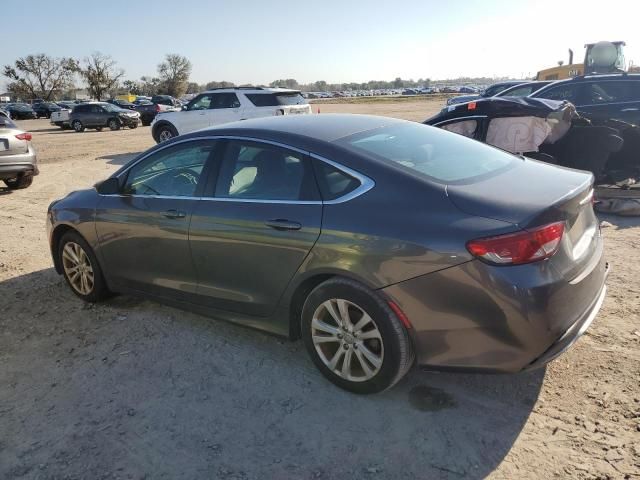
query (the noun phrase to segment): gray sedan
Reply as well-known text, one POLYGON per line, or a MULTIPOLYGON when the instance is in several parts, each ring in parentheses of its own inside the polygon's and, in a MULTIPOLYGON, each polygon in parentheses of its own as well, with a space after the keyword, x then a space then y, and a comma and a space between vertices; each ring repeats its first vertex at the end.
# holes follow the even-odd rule
POLYGON ((357 394, 379 392, 398 382, 414 363, 437 369, 510 372, 539 367, 557 356, 587 329, 603 303, 607 270, 599 226, 592 207, 593 175, 522 158, 449 132, 419 124, 380 117, 353 115, 323 115, 258 119, 225 125, 176 138, 146 151, 94 188, 74 192, 48 207, 48 232, 54 264, 77 296, 92 303, 117 292, 144 295, 169 304, 303 341, 314 363, 330 381, 357 394))

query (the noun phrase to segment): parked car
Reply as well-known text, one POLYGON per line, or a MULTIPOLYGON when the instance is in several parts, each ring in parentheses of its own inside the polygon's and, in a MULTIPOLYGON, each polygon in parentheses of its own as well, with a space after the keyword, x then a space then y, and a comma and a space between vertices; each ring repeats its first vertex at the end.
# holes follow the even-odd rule
POLYGON ((112 130, 118 130, 124 126, 131 128, 137 128, 140 116, 138 112, 127 110, 105 102, 92 102, 77 105, 71 112, 69 118, 69 125, 77 132, 81 132, 88 128, 94 128, 99 131, 106 127, 112 130))
POLYGON ((172 107, 176 109, 182 109, 182 104, 180 101, 169 95, 156 95, 151 97, 151 102, 155 104, 169 106, 167 107, 172 107))
POLYGON ((279 88, 247 87, 236 87, 215 89, 199 94, 178 112, 158 113, 152 124, 152 135, 155 141, 159 143, 180 135, 211 126, 235 121, 268 116, 283 115, 306 114, 312 113, 311 107, 299 91, 279 88))
POLYGON ((4 106, 0 106, 0 116, 11 119, 11 117, 10 113, 3 108, 5 108, 4 106))
POLYGON ((135 109, 140 115, 142 126, 150 126, 157 114, 164 112, 176 112, 181 110, 181 107, 179 107, 162 103, 155 103, 142 100, 135 104, 135 109))
POLYGON ((612 75, 592 75, 575 77, 571 79, 556 81, 538 90, 530 95, 531 98, 540 98, 556 100, 566 100, 575 105, 578 112, 594 120, 604 120, 613 119, 628 122, 640 126, 640 74, 614 74, 612 75))
POLYGON ((65 109, 72 110, 75 106, 77 103, 74 101, 60 101, 56 102, 61 109, 65 109))
POLYGON ((453 105, 461 103, 464 103, 482 98, 487 98, 492 97, 509 88, 529 82, 525 81, 509 81, 505 82, 500 82, 487 87, 481 94, 466 95, 462 95, 449 98, 446 103, 448 105, 453 105))
POLYGON ((393 386, 415 363, 435 368, 512 373, 539 367, 559 355, 589 327, 605 298, 607 265, 603 257, 603 242, 591 202, 593 175, 519 157, 470 139, 418 123, 365 115, 307 115, 247 120, 199 131, 159 145, 138 156, 96 187, 73 193, 49 206, 47 228, 55 268, 79 298, 93 303, 116 291, 139 294, 295 339, 301 337, 314 363, 331 382, 354 393, 374 393, 393 386))
POLYGON ((12 119, 20 120, 29 119, 33 119, 37 118, 36 112, 32 108, 30 105, 19 103, 15 103, 7 106, 6 109, 10 114, 12 119))
POLYGON ((504 90, 493 96, 498 97, 524 97, 528 96, 553 82, 553 81, 533 81, 514 86, 504 90))
POLYGON ((136 109, 136 105, 134 103, 119 99, 110 99, 106 101, 106 102, 121 108, 130 110, 134 110, 136 109))
POLYGON ((33 106, 33 109, 36 114, 37 118, 50 118, 52 113, 56 112, 61 110, 61 107, 55 103, 51 102, 41 102, 33 106))
POLYGON ((32 138, 31 134, 20 129, 16 125, 12 120, 0 114, 0 178, 10 190, 26 188, 31 185, 34 176, 39 174, 36 153, 31 143, 32 138))

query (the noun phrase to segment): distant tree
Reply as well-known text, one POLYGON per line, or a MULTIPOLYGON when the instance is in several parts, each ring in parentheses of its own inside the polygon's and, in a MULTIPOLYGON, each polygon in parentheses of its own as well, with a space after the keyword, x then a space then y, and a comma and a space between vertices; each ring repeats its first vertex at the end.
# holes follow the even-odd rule
POLYGON ((405 86, 403 81, 400 77, 396 77, 396 78, 393 82, 393 88, 402 88, 405 86))
POLYGON ((150 96, 156 95, 162 93, 164 93, 162 89, 163 87, 160 79, 156 77, 152 77, 142 76, 140 80, 140 89, 141 95, 150 96))
POLYGON ((192 66, 190 61, 186 57, 176 54, 166 54, 164 61, 158 65, 158 73, 164 88, 168 94, 175 97, 179 97, 186 93, 188 81, 191 71, 192 66))
POLYGON ((61 58, 54 58, 41 53, 19 58, 11 65, 4 66, 4 75, 12 81, 9 86, 11 92, 29 98, 41 98, 45 100, 51 100, 53 96, 72 85, 78 62, 74 59, 65 57, 61 58))
POLYGON ((95 51, 92 55, 84 59, 83 64, 80 68, 80 73, 86 82, 88 87, 89 95, 97 100, 101 100, 105 97, 107 93, 117 88, 119 80, 124 74, 124 70, 116 68, 117 62, 110 56, 95 51))
POLYGON ((235 85, 233 82, 223 81, 211 81, 206 84, 204 88, 206 90, 217 88, 228 88, 235 87, 235 85))
POLYGON ((194 94, 199 93, 202 89, 200 85, 198 83, 194 82, 189 82, 187 85, 186 92, 184 93, 190 94, 194 94))
POLYGON ((326 91, 327 89, 327 82, 323 80, 319 81, 316 81, 314 84, 316 90, 321 91, 326 91))
POLYGON ((301 88, 298 82, 294 79, 281 79, 271 82, 269 86, 272 87, 276 87, 293 89, 297 90, 301 88))
POLYGON ((140 84, 136 81, 130 80, 124 80, 122 83, 124 89, 129 93, 135 95, 141 95, 142 93, 140 84))

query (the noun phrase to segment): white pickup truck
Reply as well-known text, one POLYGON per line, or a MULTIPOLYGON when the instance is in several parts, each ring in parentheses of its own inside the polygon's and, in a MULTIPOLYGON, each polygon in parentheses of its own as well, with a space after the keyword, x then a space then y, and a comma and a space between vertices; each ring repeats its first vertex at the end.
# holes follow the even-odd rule
POLYGON ((50 119, 50 123, 59 127, 63 129, 70 129, 71 127, 69 121, 71 110, 71 108, 63 108, 59 111, 56 111, 51 113, 50 119))

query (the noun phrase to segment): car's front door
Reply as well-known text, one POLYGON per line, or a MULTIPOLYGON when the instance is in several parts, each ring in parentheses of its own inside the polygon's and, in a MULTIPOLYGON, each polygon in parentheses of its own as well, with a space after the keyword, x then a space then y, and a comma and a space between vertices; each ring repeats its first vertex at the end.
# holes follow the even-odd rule
POLYGON ((617 119, 638 125, 640 125, 640 81, 622 80, 597 80, 585 84, 585 96, 584 105, 580 106, 579 111, 588 117, 597 120, 617 119))
POLYGON ((204 128, 208 127, 210 122, 209 118, 210 114, 209 112, 212 102, 212 94, 207 93, 203 93, 194 98, 187 106, 185 110, 175 114, 175 120, 174 124, 177 128, 180 135, 204 128))
POLYGON ((194 264, 198 274, 200 300, 209 306, 233 312, 265 317, 273 312, 283 292, 317 240, 321 227, 322 205, 309 159, 304 154, 267 143, 241 140, 229 140, 225 143, 221 166, 214 182, 205 189, 205 195, 197 204, 193 213, 189 235, 194 264))
POLYGON ((196 291, 197 281, 188 244, 188 229, 193 209, 198 201, 206 162, 215 149, 215 140, 191 140, 155 151, 125 172, 121 180, 121 194, 101 196, 96 211, 96 229, 98 236, 100 254, 108 280, 125 287, 175 299, 189 299, 196 291))

